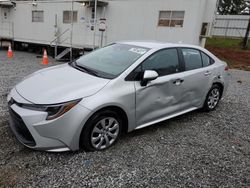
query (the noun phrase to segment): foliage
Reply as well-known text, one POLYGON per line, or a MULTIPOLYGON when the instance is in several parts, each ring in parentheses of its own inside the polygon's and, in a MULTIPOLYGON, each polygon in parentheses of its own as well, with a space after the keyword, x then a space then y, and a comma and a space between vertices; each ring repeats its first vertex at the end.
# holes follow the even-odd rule
POLYGON ((249 10, 248 8, 247 10, 247 5, 248 5, 245 0, 219 0, 218 13, 222 15, 229 15, 227 14, 234 15, 245 14, 250 11, 249 10))

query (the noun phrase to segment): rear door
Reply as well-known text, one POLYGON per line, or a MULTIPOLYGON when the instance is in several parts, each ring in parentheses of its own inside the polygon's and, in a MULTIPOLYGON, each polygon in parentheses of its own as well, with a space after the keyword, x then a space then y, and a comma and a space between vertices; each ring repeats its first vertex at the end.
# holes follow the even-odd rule
POLYGON ((182 95, 182 74, 180 70, 179 58, 177 49, 173 48, 171 49, 167 49, 161 50, 152 55, 141 64, 137 69, 142 69, 138 72, 143 72, 146 70, 154 70, 160 75, 157 79, 150 82, 145 86, 141 86, 140 81, 135 81, 136 97, 136 116, 137 126, 145 125, 146 124, 176 113, 182 110, 182 105, 183 100, 182 95))
POLYGON ((185 65, 185 70, 183 73, 183 80, 184 78, 183 86, 183 99, 184 97, 185 101, 183 104, 183 108, 184 110, 195 107, 201 107, 203 104, 206 97, 208 91, 211 86, 211 84, 213 76, 213 67, 211 66, 212 62, 211 58, 209 57, 204 53, 197 49, 189 48, 180 48, 179 51, 182 57, 182 59, 185 65))

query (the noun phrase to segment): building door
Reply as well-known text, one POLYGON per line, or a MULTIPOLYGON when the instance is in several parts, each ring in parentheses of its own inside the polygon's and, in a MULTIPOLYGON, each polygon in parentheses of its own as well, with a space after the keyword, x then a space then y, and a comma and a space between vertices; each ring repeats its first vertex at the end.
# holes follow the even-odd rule
POLYGON ((1 14, 1 21, 4 22, 9 22, 10 20, 10 9, 8 8, 1 8, 1 12, 0 10, 1 14))
POLYGON ((0 33, 1 37, 13 38, 11 37, 13 37, 12 24, 10 17, 10 9, 8 8, 0 8, 0 33))

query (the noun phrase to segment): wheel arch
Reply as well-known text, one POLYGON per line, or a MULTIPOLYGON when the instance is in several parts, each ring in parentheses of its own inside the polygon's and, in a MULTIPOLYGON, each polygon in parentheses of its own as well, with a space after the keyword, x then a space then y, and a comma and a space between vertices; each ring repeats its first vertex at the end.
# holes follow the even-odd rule
POLYGON ((220 98, 223 96, 224 88, 224 87, 223 83, 216 81, 215 82, 214 81, 212 85, 218 85, 220 89, 221 93, 220 98))
POLYGON ((100 108, 102 109, 99 109, 95 112, 93 114, 89 119, 96 114, 102 111, 108 110, 113 111, 117 113, 118 113, 118 115, 122 118, 123 122, 125 122, 122 128, 122 132, 126 133, 128 130, 128 116, 125 110, 122 108, 118 106, 114 105, 109 105, 111 106, 107 106, 100 108))
POLYGON ((98 109, 92 113, 88 119, 83 126, 81 130, 79 141, 79 147, 83 146, 82 145, 81 142, 82 138, 82 134, 83 134, 85 128, 85 124, 86 124, 99 113, 103 111, 109 110, 114 112, 118 113, 118 114, 122 119, 124 123, 123 127, 122 128, 122 133, 127 133, 128 131, 128 126, 129 122, 128 120, 128 116, 125 110, 119 106, 115 105, 107 105, 109 106, 100 107, 102 108, 98 109))

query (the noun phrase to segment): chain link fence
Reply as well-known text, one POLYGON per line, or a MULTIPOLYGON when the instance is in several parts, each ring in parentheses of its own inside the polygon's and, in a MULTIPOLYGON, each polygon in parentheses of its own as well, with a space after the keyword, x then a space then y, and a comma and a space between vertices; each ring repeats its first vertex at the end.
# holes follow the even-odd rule
POLYGON ((215 19, 215 22, 213 27, 212 34, 214 36, 226 37, 230 37, 243 38, 245 35, 247 28, 250 16, 246 15, 217 15, 215 19))

